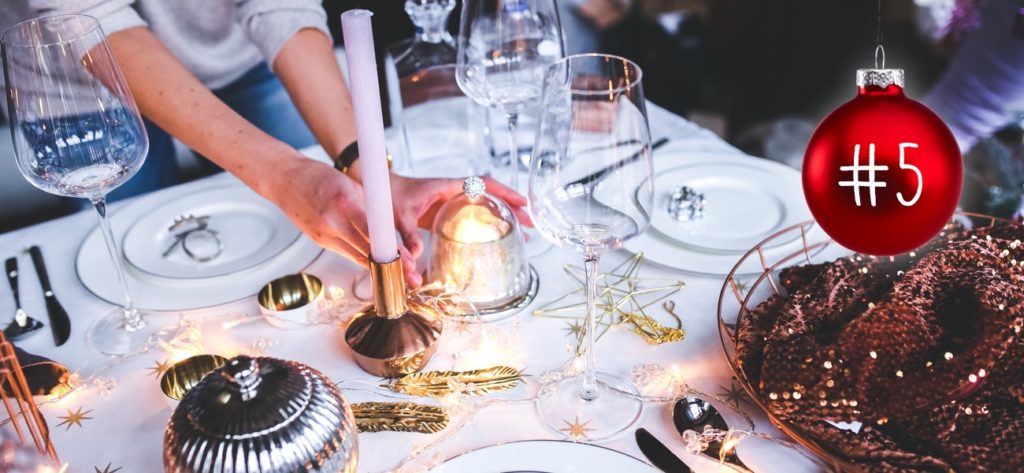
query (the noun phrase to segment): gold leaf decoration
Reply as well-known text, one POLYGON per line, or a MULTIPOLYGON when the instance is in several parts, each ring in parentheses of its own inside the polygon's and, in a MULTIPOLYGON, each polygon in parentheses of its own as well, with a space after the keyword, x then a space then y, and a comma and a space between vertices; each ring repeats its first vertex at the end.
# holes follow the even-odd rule
POLYGON ((449 420, 447 415, 441 407, 407 402, 364 402, 352 404, 352 408, 359 432, 379 432, 386 431, 399 432, 432 433, 441 432, 447 425, 449 420))
POLYGON ((489 368, 465 371, 430 371, 410 374, 393 380, 380 386, 394 392, 407 394, 415 396, 440 397, 457 392, 470 395, 482 395, 514 389, 521 380, 521 372, 514 368, 506 366, 497 366, 489 368))

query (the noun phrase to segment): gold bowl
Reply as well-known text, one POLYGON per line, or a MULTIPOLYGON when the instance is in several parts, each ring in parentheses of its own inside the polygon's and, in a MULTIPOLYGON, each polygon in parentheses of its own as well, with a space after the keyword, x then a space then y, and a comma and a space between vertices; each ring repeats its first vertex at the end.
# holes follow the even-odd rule
POLYGON ((168 399, 175 401, 180 401, 190 389, 200 382, 207 374, 225 365, 228 359, 218 355, 203 354, 190 357, 173 364, 162 376, 160 382, 161 390, 168 399))
POLYGON ((295 329, 308 325, 307 317, 310 309, 315 309, 315 304, 323 297, 324 289, 322 281, 317 277, 307 273, 297 273, 278 278, 268 283, 258 292, 257 299, 261 312, 272 325, 285 329, 295 329))

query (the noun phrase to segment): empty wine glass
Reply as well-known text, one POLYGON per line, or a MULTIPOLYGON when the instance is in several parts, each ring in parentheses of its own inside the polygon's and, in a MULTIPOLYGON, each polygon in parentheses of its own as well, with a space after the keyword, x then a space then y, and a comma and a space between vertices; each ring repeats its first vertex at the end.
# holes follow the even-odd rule
POLYGON ((457 67, 457 79, 459 86, 467 96, 484 106, 504 110, 506 117, 509 145, 509 186, 518 191, 521 162, 517 155, 516 130, 519 113, 526 104, 539 98, 544 72, 548 66, 564 56, 563 38, 555 0, 466 0, 463 5, 458 42, 457 67))
POLYGON ((538 398, 537 407, 540 416, 552 430, 566 434, 566 420, 586 427, 570 434, 576 441, 581 433, 586 441, 606 439, 626 429, 638 419, 641 409, 636 389, 626 379, 596 370, 595 333, 595 302, 598 290, 598 262, 602 253, 620 248, 625 241, 642 233, 649 226, 653 195, 651 143, 641 82, 642 72, 634 62, 616 56, 589 54, 568 57, 550 66, 545 76, 540 122, 530 166, 528 198, 531 214, 537 229, 552 242, 573 249, 584 256, 586 277, 585 366, 581 374, 566 377, 538 398))
POLYGON ((94 348, 105 354, 119 355, 133 353, 148 341, 146 325, 132 301, 123 272, 122 258, 108 221, 105 195, 132 177, 142 167, 149 145, 142 119, 129 89, 97 20, 86 15, 59 15, 29 20, 12 26, 0 36, 13 140, 19 170, 31 184, 54 195, 89 199, 100 216, 100 226, 115 269, 117 283, 125 292, 125 305, 106 315, 91 328, 87 337, 94 348))

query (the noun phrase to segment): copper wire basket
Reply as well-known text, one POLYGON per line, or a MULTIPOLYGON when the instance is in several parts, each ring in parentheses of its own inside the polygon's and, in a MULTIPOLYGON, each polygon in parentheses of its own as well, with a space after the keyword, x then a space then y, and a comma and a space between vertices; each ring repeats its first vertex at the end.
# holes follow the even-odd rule
MULTIPOLYGON (((717 311, 720 339, 728 362, 736 378, 757 405, 776 427, 816 455, 834 472, 864 472, 865 468, 840 455, 828 446, 802 431, 799 427, 779 419, 765 404, 760 391, 749 382, 749 378, 742 367, 735 363, 736 328, 747 314, 773 294, 784 294, 784 289, 779 282, 778 275, 781 270, 790 266, 831 262, 838 258, 854 254, 821 233, 811 234, 810 229, 815 226, 815 222, 807 221, 781 230, 761 241, 741 257, 725 279, 721 288, 717 311), (797 251, 781 256, 774 256, 764 250, 780 239, 796 239, 802 242, 802 247, 797 251), (760 265, 762 272, 752 275, 747 271, 739 271, 751 259, 760 265)), ((966 212, 957 212, 947 229, 955 222, 970 228, 983 228, 991 226, 998 222, 1017 224, 1008 220, 986 215, 966 212)))
POLYGON ((8 417, 7 423, 11 424, 18 438, 19 442, 25 445, 33 445, 42 454, 57 462, 59 461, 54 447, 50 439, 47 425, 36 405, 12 344, 0 332, 0 398, 7 413, 8 417))

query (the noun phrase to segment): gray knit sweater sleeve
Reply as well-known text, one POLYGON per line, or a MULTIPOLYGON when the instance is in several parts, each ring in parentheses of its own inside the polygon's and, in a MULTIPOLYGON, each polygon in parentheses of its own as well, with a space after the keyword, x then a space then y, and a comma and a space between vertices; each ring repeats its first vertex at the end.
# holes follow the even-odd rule
POLYGON ((95 17, 100 21, 100 25, 106 35, 134 27, 147 26, 146 21, 142 19, 132 6, 136 0, 79 0, 75 1, 61 0, 29 0, 28 5, 40 16, 59 14, 83 14, 95 17))
POLYGON ((236 0, 238 18, 248 37, 261 51, 269 65, 273 66, 276 56, 285 43, 300 30, 308 28, 317 29, 330 36, 326 21, 326 15, 320 0, 236 0))

